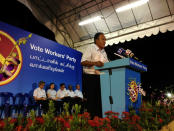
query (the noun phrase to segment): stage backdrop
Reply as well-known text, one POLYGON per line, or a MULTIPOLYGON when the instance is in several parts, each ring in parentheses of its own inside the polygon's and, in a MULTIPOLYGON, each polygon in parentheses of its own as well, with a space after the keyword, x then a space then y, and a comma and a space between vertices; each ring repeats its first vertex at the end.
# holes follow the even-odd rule
POLYGON ((43 80, 47 85, 52 82, 56 84, 58 89, 60 83, 65 83, 67 87, 70 84, 74 86, 79 83, 82 86, 82 68, 80 64, 82 54, 75 50, 62 45, 32 33, 23 30, 7 24, 0 21, 0 81, 0 92, 11 92, 15 94, 20 92, 25 93, 31 92, 33 89, 37 87, 39 81, 43 80))

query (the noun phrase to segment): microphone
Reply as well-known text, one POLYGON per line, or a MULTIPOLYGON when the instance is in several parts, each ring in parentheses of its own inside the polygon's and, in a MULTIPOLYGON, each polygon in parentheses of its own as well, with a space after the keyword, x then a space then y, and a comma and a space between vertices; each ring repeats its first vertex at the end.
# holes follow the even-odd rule
POLYGON ((136 60, 139 61, 139 60, 129 48, 128 50, 127 48, 126 53, 127 56, 136 60))
MULTIPOLYGON (((126 49, 126 50, 122 48, 119 48, 117 51, 118 54, 124 57, 121 57, 124 58, 126 57, 127 58, 132 58, 136 60, 141 62, 134 54, 130 49, 126 49)), ((115 54, 115 53, 114 52, 114 54, 115 54)))
POLYGON ((125 57, 116 53, 113 54, 123 59, 124 57, 125 59, 125 57))
POLYGON ((125 55, 125 50, 122 48, 120 48, 117 50, 118 51, 113 54, 123 59, 123 58, 127 57, 125 55))
POLYGON ((132 56, 134 55, 132 51, 130 49, 126 49, 125 54, 126 52, 126 55, 131 57, 132 56))
POLYGON ((122 49, 124 48, 119 48, 117 51, 118 54, 124 57, 128 57, 126 53, 126 50, 122 49))

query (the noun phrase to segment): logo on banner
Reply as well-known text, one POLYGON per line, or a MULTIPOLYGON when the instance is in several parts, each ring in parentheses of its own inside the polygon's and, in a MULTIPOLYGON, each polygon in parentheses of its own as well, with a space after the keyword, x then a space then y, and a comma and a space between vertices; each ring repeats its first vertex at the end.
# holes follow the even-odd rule
POLYGON ((136 102, 138 98, 139 88, 140 84, 136 83, 136 81, 135 80, 131 80, 128 85, 128 94, 130 98, 130 99, 132 102, 136 102))
POLYGON ((28 41, 26 40, 31 37, 31 33, 28 37, 22 38, 21 38, 17 41, 16 41, 8 34, 3 31, 0 31, 0 64, 0 86, 6 84, 10 83, 13 80, 17 77, 21 69, 22 65, 22 55, 21 51, 19 47, 20 44, 24 44, 28 41))

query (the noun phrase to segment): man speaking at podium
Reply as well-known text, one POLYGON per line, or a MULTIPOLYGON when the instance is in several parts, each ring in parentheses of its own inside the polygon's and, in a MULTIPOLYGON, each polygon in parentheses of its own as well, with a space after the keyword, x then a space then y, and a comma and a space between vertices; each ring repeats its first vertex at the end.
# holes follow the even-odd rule
POLYGON ((104 49, 106 41, 106 39, 103 33, 101 32, 97 33, 96 33, 94 37, 94 44, 91 45, 87 48, 82 57, 81 64, 83 67, 83 93, 85 98, 86 96, 87 100, 87 109, 88 111, 91 115, 91 117, 98 116, 102 117, 101 99, 100 80, 100 75, 99 77, 100 72, 96 70, 95 70, 94 66, 100 67, 104 66, 104 63, 109 62, 108 59, 107 55, 104 49))
POLYGON ((105 62, 109 62, 107 56, 107 55, 104 49, 106 41, 106 39, 103 33, 99 32, 100 33, 96 33, 94 37, 94 42, 95 44, 90 45, 86 50, 82 57, 81 64, 82 64, 84 73, 89 74, 98 74, 99 72, 94 69, 94 66, 102 67, 103 66, 105 62))

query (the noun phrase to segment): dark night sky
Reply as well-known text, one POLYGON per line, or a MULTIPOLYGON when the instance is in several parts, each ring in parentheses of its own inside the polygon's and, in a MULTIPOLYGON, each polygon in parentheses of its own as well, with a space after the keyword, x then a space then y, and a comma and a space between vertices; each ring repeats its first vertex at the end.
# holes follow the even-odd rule
MULTIPOLYGON (((148 92, 146 93, 151 94, 152 91, 156 91, 157 93, 161 90, 164 90, 166 86, 167 87, 173 90, 174 86, 174 80, 173 73, 174 75, 173 50, 173 43, 174 31, 172 32, 160 33, 157 35, 153 35, 149 37, 145 37, 141 39, 140 38, 136 40, 132 40, 119 45, 120 46, 126 49, 128 48, 132 50, 136 56, 142 60, 144 64, 148 65, 148 72, 142 73, 142 82, 143 88, 148 92)), ((23 29, 37 34, 47 38, 55 41, 55 38, 53 33, 43 25, 37 21, 37 20, 27 8, 23 5, 15 0, 11 1, 12 0, 2 0, 1 2, 1 6, 7 7, 9 8, 3 9, 5 8, 0 8, 0 21, 2 21, 15 26, 19 27, 23 29), (8 3, 10 2, 11 4, 8 3)), ((111 47, 107 46, 107 49, 111 52, 115 52, 114 48, 118 45, 114 45, 111 47)))

